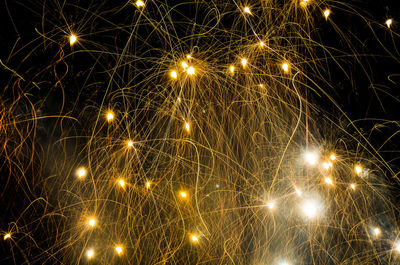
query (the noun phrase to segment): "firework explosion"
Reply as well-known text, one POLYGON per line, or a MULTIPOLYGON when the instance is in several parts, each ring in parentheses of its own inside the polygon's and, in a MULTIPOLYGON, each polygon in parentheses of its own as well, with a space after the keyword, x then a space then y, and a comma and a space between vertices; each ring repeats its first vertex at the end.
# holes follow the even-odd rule
MULTIPOLYGON (((17 15, 34 17, 29 38, 8 39, 7 56, 2 57, 3 90, 0 101, 1 179, 1 203, 2 264, 269 264, 284 265, 307 264, 400 264, 400 232, 396 202, 397 176, 395 168, 382 157, 381 149, 395 141, 395 135, 386 136, 379 146, 375 146, 364 131, 343 110, 338 100, 334 75, 345 77, 342 85, 354 81, 350 68, 358 67, 372 84, 366 59, 372 55, 359 51, 338 22, 338 18, 347 16, 368 28, 368 32, 388 56, 397 62, 395 19, 383 16, 377 22, 346 1, 299 0, 275 1, 147 1, 116 1, 38 1, 16 2, 6 8, 13 24, 17 15), (324 34, 334 35, 344 46, 336 47, 324 42, 324 34), (388 47, 379 38, 383 33, 392 46, 388 47)), ((397 122, 382 121, 374 123, 373 129, 393 128, 398 131, 397 122)))

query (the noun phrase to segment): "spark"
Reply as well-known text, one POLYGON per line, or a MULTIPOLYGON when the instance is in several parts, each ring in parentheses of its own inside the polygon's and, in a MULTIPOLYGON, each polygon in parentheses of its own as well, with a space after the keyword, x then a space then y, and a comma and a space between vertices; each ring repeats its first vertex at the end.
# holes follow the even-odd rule
POLYGON ((247 59, 243 58, 241 59, 241 63, 243 67, 244 68, 247 64, 247 59))
POLYGON ((295 191, 298 196, 301 196, 302 195, 302 191, 299 189, 295 188, 295 191))
POLYGON ((289 265, 291 264, 286 261, 283 261, 278 264, 280 265, 289 265))
POLYGON ((303 7, 305 7, 309 4, 310 0, 301 0, 300 5, 303 7))
POLYGON ((86 254, 89 260, 90 259, 94 257, 94 250, 90 249, 91 250, 88 250, 86 254))
POLYGON ((106 117, 108 122, 111 122, 114 118, 114 113, 112 111, 108 111, 106 117))
POLYGON ((195 235, 192 235, 191 237, 191 241, 194 243, 198 243, 199 242, 199 238, 195 235))
POLYGON ((304 156, 305 160, 308 164, 312 166, 316 164, 318 160, 318 157, 316 153, 312 152, 306 152, 304 156))
POLYGON ((275 206, 275 202, 270 202, 265 205, 270 209, 274 209, 276 205, 275 206))
POLYGON ((148 190, 151 186, 151 182, 149 181, 147 181, 145 185, 148 190))
POLYGON ((184 61, 180 63, 182 64, 181 65, 183 69, 184 69, 188 68, 188 64, 184 61))
POLYGON ((190 75, 194 75, 195 73, 195 68, 191 66, 189 68, 188 66, 187 73, 190 75))
POLYGON ((187 198, 188 195, 187 194, 185 191, 181 191, 179 194, 181 198, 185 198, 183 199, 187 198))
POLYGON ((69 37, 70 46, 73 46, 77 40, 77 36, 73 34, 72 33, 69 37))
POLYGON ((232 64, 229 68, 230 72, 233 74, 235 70, 235 68, 232 64))
POLYGON ((387 19, 385 23, 389 29, 391 26, 393 21, 391 20, 393 19, 387 19))
POLYGON ((259 87, 262 88, 265 86, 263 84, 259 84, 259 87))
POLYGON ((96 224, 96 220, 93 218, 89 220, 88 223, 89 226, 94 227, 96 224))
POLYGON ((136 1, 135 5, 139 8, 140 8, 145 6, 145 3, 143 1, 139 0, 137 1, 136 1))
POLYGON ((251 15, 252 14, 250 8, 248 7, 244 7, 243 12, 251 15))
POLYGON ((322 165, 325 170, 328 170, 332 165, 332 163, 330 162, 324 162, 322 165))
POLYGON ((332 161, 336 160, 336 155, 335 154, 331 154, 330 157, 331 162, 332 161))
POLYGON ((191 59, 192 57, 189 53, 186 57, 187 59, 191 59))
POLYGON ((362 173, 362 167, 358 165, 355 166, 355 171, 358 176, 362 173))
POLYGON ((122 179, 121 178, 118 182, 121 187, 123 188, 125 185, 126 184, 124 180, 122 179))
POLYGON ((187 132, 190 132, 190 124, 187 122, 185 122, 185 128, 187 132))
POLYGON ((9 233, 8 233, 4 235, 3 239, 6 240, 11 238, 11 234, 9 233))
POLYGON ((355 190, 356 186, 353 182, 352 184, 350 184, 351 189, 355 190))
POLYGON ((331 13, 332 12, 328 9, 325 9, 323 13, 326 20, 327 18, 328 20, 328 18, 331 13))
POLYGON ((400 242, 396 242, 394 246, 394 250, 398 252, 400 252, 400 242))
POLYGON ((134 145, 133 141, 129 140, 127 143, 128 147, 133 147, 133 143, 134 145))
POLYGON ((121 255, 123 251, 123 250, 122 246, 117 246, 116 245, 115 250, 119 256, 120 255, 121 255))
POLYGON ((331 178, 327 177, 326 176, 325 181, 326 183, 330 185, 333 185, 333 180, 331 178))
POLYGON ((177 79, 178 76, 176 71, 174 70, 170 72, 170 74, 171 78, 176 79, 177 79))
POLYGON ((304 215, 309 218, 313 218, 317 216, 320 212, 321 210, 321 206, 319 202, 315 200, 311 199, 308 199, 304 201, 301 207, 301 209, 304 215))
POLYGON ((375 235, 377 238, 381 233, 381 232, 380 228, 376 227, 373 229, 374 236, 375 235))
POLYGON ((81 167, 77 169, 76 174, 78 178, 82 178, 86 177, 87 173, 87 170, 83 167, 81 167))
POLYGON ((260 47, 264 47, 265 45, 266 44, 262 41, 259 42, 260 47))
POLYGON ((286 73, 290 72, 289 71, 289 64, 287 63, 283 63, 282 66, 283 71, 286 73))

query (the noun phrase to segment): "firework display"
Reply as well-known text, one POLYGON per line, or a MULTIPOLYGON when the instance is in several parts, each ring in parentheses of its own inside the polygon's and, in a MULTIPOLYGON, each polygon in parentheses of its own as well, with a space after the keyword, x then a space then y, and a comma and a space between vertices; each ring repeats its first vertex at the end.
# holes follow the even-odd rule
POLYGON ((372 86, 362 88, 371 91, 387 91, 373 84, 369 58, 377 56, 357 49, 356 37, 350 37, 337 18, 357 20, 386 56, 398 62, 396 19, 390 16, 373 19, 364 13, 358 2, 313 0, 209 1, 55 1, 11 1, 13 7, 5 6, 15 31, 23 23, 30 35, 19 34, 18 39, 6 39, 7 55, 1 57, 2 90, 0 102, 1 184, 1 264, 262 264, 281 265, 314 264, 400 264, 400 230, 398 196, 400 188, 394 163, 388 162, 383 151, 397 140, 398 123, 390 120, 370 121, 370 131, 365 132, 337 100, 354 90, 339 91, 340 86, 350 86, 359 70, 372 86), (373 133, 392 129, 378 144, 370 140, 373 133))

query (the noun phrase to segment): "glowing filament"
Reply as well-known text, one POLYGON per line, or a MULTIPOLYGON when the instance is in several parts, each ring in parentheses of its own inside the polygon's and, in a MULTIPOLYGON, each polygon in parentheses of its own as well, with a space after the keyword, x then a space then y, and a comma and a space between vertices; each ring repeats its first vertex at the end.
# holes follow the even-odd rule
POLYGON ((88 250, 86 254, 89 260, 90 259, 94 257, 94 250, 90 249, 91 250, 88 250))
POLYGON ((187 73, 190 75, 194 75, 195 73, 195 68, 191 66, 187 69, 187 73))
POLYGON ((300 196, 302 195, 302 191, 301 190, 296 188, 295 190, 297 195, 300 196))
POLYGON ((190 124, 187 122, 185 122, 185 128, 187 132, 190 132, 190 124))
POLYGON ((140 8, 145 6, 145 3, 143 1, 139 0, 137 1, 136 1, 135 5, 139 8, 140 8))
POLYGON ((241 61, 242 66, 245 67, 247 64, 247 59, 243 58, 241 61))
POLYGON ((290 72, 289 71, 289 64, 287 63, 283 63, 282 66, 283 71, 286 73, 290 72))
POLYGON ((120 246, 116 246, 115 248, 115 252, 116 251, 118 255, 121 255, 123 251, 123 248, 120 246))
POLYGON ((72 34, 69 36, 69 38, 70 46, 74 45, 74 44, 77 40, 77 39, 76 35, 72 34))
POLYGON ((325 9, 325 11, 323 13, 325 18, 328 19, 329 16, 331 12, 329 9, 325 9))
POLYGON ((106 116, 108 122, 110 122, 114 119, 114 115, 113 112, 109 111, 106 116))
POLYGON ((249 7, 244 7, 243 12, 247 14, 251 14, 251 11, 249 7))
POLYGON ((170 72, 170 74, 171 78, 176 79, 177 79, 178 76, 176 71, 174 70, 170 72))
POLYGON ((6 240, 12 237, 11 236, 11 235, 12 234, 8 233, 4 235, 3 239, 6 240))
POLYGON ((84 178, 87 174, 87 170, 83 167, 79 167, 76 173, 76 174, 78 178, 84 178))
POLYGON ((392 22, 392 19, 387 19, 389 20, 386 20, 385 24, 386 24, 388 28, 390 28, 392 24, 393 20, 392 22))
POLYGON ((400 252, 400 242, 396 242, 398 243, 395 243, 394 250, 398 252, 400 252))

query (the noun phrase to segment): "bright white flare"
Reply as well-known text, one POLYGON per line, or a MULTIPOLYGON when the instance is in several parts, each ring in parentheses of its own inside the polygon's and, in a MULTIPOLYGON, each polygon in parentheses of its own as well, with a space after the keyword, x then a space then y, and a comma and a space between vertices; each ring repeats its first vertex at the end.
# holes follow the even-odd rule
POLYGON ((330 185, 333 185, 333 180, 331 178, 327 177, 326 176, 325 181, 326 183, 330 185))
POLYGON ((108 111, 106 117, 108 122, 110 122, 114 119, 114 115, 113 112, 109 111, 109 113, 108 111))
POLYGON ((230 72, 233 74, 234 73, 235 67, 231 65, 229 68, 230 72))
POLYGON ((122 179, 121 178, 118 182, 121 187, 123 188, 125 185, 125 181, 122 179))
POLYGON ((318 160, 318 157, 316 153, 310 152, 306 152, 308 153, 305 153, 304 157, 306 162, 310 165, 312 165, 312 166, 316 164, 318 160))
POLYGON ((127 143, 128 147, 133 147, 133 141, 129 140, 127 143))
POLYGON ((241 63, 244 68, 247 64, 247 59, 243 58, 242 60, 241 58, 241 63))
POLYGON ((329 9, 325 9, 324 13, 324 17, 327 19, 329 16, 331 12, 329 9))
POLYGON ((275 206, 275 202, 270 202, 265 205, 270 209, 274 209, 276 205, 275 206))
POLYGON ((123 251, 123 250, 121 246, 116 246, 115 250, 119 256, 120 255, 121 255, 123 251))
POLYGON ((148 190, 151 186, 151 182, 149 181, 147 181, 145 185, 148 190))
POLYGON ((178 76, 176 71, 174 70, 170 72, 170 74, 171 78, 176 79, 177 79, 178 76))
POLYGON ((351 189, 355 190, 356 186, 355 184, 350 184, 351 189))
POLYGON ((183 191, 182 190, 179 194, 181 198, 187 198, 187 193, 183 191))
POLYGON ((392 19, 387 19, 389 20, 386 20, 385 24, 386 24, 388 28, 390 28, 392 24, 393 20, 392 22, 392 19))
POLYGON ((81 167, 77 169, 76 174, 78 178, 84 178, 87 174, 87 170, 83 167, 81 167))
POLYGON ((185 122, 185 128, 187 132, 190 132, 190 124, 187 122, 185 122))
POLYGON ((244 7, 243 12, 249 14, 251 14, 251 11, 249 7, 244 7))
POLYGON ((3 239, 6 240, 12 237, 11 236, 11 235, 12 234, 8 233, 4 235, 3 239))
POLYGON ((93 258, 94 254, 94 250, 90 249, 91 250, 88 250, 86 254, 89 259, 93 258))
POLYGON ((375 236, 378 237, 381 233, 381 232, 380 228, 376 227, 373 229, 373 231, 375 236))
POLYGON ((188 67, 187 71, 188 75, 194 75, 195 73, 195 68, 191 66, 189 67, 188 67))
POLYGON ((362 167, 358 165, 356 166, 355 167, 355 171, 358 176, 362 173, 362 167))
POLYGON ((400 252, 400 242, 396 242, 394 246, 394 250, 398 252, 400 252))
POLYGON ((315 200, 311 199, 308 199, 302 202, 301 209, 304 215, 309 218, 313 218, 317 217, 321 210, 321 206, 319 202, 315 200))
POLYGON ((145 3, 143 1, 139 0, 135 2, 137 3, 135 5, 139 8, 146 6, 145 5, 145 3))
POLYGON ((283 71, 286 73, 290 72, 289 71, 289 64, 287 63, 283 63, 282 66, 283 71))
POLYGON ((196 235, 192 235, 191 238, 192 242, 194 243, 198 243, 199 241, 198 237, 196 235))
POLYGON ((77 39, 76 35, 72 34, 71 34, 69 38, 70 44, 71 46, 75 44, 74 43, 78 40, 77 39))

